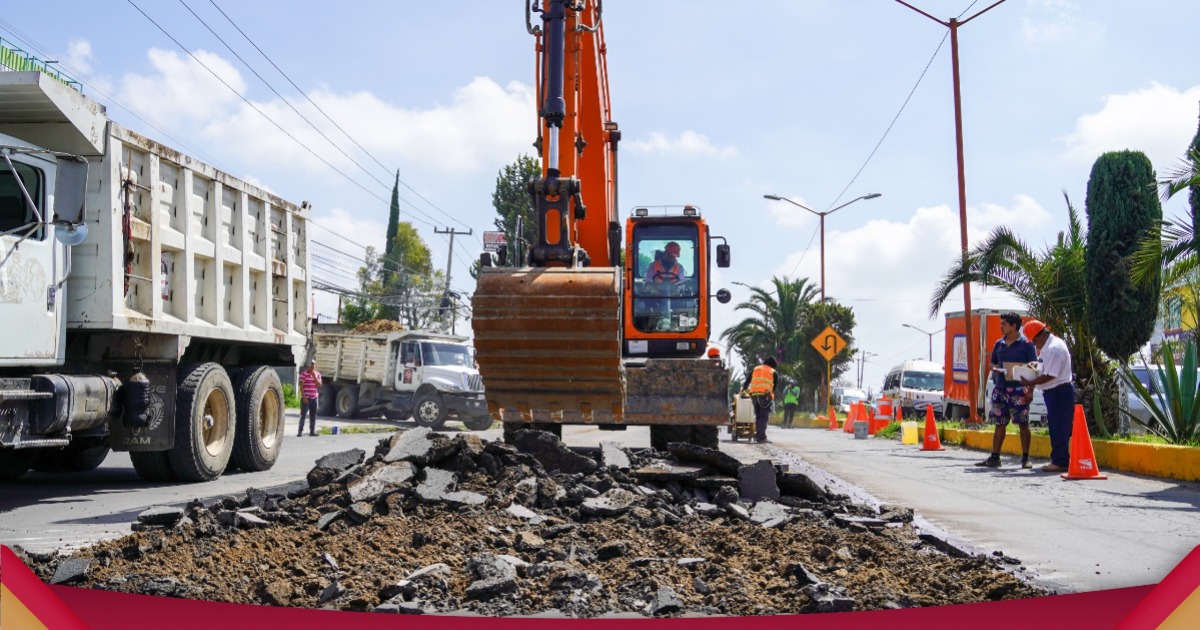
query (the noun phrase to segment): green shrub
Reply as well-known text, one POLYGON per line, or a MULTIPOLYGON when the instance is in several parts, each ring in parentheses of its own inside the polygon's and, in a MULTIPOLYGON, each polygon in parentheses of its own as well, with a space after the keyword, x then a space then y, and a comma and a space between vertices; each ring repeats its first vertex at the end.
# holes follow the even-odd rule
POLYGON ((285 407, 291 409, 299 409, 301 401, 294 386, 288 382, 282 385, 284 397, 285 407))
POLYGON ((901 427, 899 423, 896 422, 892 422, 876 431, 875 437, 885 439, 895 439, 901 434, 901 427))

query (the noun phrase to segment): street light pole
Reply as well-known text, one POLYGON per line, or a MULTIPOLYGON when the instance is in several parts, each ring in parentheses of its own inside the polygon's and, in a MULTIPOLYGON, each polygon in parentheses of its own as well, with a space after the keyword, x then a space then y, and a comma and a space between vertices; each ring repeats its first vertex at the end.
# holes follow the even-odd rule
POLYGON ((925 331, 915 326, 908 324, 902 324, 902 326, 914 329, 924 334, 928 335, 929 339, 929 351, 928 360, 932 363, 932 337, 933 335, 943 331, 945 328, 937 330, 939 331, 929 332, 925 331))
MULTIPOLYGON (((903 0, 895 1, 949 29, 951 44, 953 89, 956 135, 958 194, 960 222, 961 255, 965 269, 968 252, 964 156, 959 63, 958 50, 958 28, 1004 2, 1006 0, 999 0, 961 22, 954 18, 944 21, 938 19, 903 0)), ((973 332, 970 282, 964 282, 965 333, 968 340, 967 348, 968 386, 970 391, 977 391, 977 358, 974 344, 969 341, 974 339, 973 332)), ((979 423, 977 411, 974 405, 969 405, 969 423, 979 423)))
POLYGON ((823 304, 825 300, 825 255, 824 257, 825 244, 824 229, 826 216, 835 212, 858 201, 866 199, 873 199, 881 196, 881 193, 870 193, 854 199, 831 210, 820 212, 807 207, 791 199, 777 195, 771 194, 767 194, 763 195, 765 199, 776 201, 784 201, 818 216, 820 220, 820 280, 821 300, 823 304))

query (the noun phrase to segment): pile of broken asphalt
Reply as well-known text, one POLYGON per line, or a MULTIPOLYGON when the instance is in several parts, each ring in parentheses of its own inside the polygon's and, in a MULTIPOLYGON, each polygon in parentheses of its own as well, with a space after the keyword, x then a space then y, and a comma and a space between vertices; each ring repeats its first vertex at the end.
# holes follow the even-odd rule
POLYGON ((154 508, 139 515, 132 534, 67 556, 18 552, 44 581, 117 591, 216 601, 405 614, 470 613, 500 616, 544 614, 584 617, 611 615, 679 616, 685 614, 740 615, 785 614, 931 606, 1031 597, 1047 594, 1017 576, 1013 558, 965 554, 915 530, 910 509, 884 506, 880 512, 824 490, 805 476, 780 470, 768 460, 746 466, 719 451, 673 443, 667 453, 625 450, 609 443, 585 453, 566 448, 552 433, 518 431, 514 445, 485 441, 470 433, 450 438, 420 427, 388 436, 369 455, 360 449, 324 456, 308 474, 308 487, 279 496, 255 489, 205 505, 198 501, 181 508, 154 508))

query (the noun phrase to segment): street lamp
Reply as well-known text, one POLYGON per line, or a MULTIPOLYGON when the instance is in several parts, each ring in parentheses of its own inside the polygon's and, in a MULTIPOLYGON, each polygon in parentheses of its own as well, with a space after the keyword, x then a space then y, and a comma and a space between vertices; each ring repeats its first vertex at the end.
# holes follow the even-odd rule
POLYGON ((825 279, 824 234, 825 216, 833 213, 858 201, 866 199, 873 199, 881 196, 881 193, 871 193, 854 199, 831 210, 820 212, 807 207, 791 199, 772 194, 765 194, 764 198, 775 201, 785 201, 820 217, 820 232, 821 238, 820 251, 821 279, 820 277, 821 297, 822 304, 825 300, 825 279))
POLYGON ((937 331, 931 332, 924 331, 924 330, 915 326, 908 324, 901 324, 905 327, 911 328, 929 336, 929 361, 932 362, 932 336, 944 330, 944 328, 937 331))

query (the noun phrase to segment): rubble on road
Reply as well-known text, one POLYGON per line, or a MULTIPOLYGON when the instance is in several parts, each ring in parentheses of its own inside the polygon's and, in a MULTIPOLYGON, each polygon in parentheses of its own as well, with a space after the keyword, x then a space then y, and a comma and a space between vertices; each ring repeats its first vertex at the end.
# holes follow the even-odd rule
POLYGON ((627 450, 607 443, 593 453, 568 450, 550 432, 518 431, 514 445, 483 441, 471 434, 449 437, 420 427, 384 438, 370 455, 359 449, 323 456, 307 476, 309 487, 281 496, 250 488, 244 497, 147 510, 138 516, 131 535, 63 557, 24 555, 24 559, 43 580, 117 591, 231 602, 407 614, 470 613, 499 616, 545 614, 590 617, 619 613, 669 617, 685 614, 751 615, 915 607, 1031 597, 1046 594, 1003 569, 1017 561, 1003 556, 970 555, 913 528, 911 509, 887 505, 882 513, 826 491, 810 479, 764 460, 748 466, 715 450, 673 443, 669 453, 627 450))

